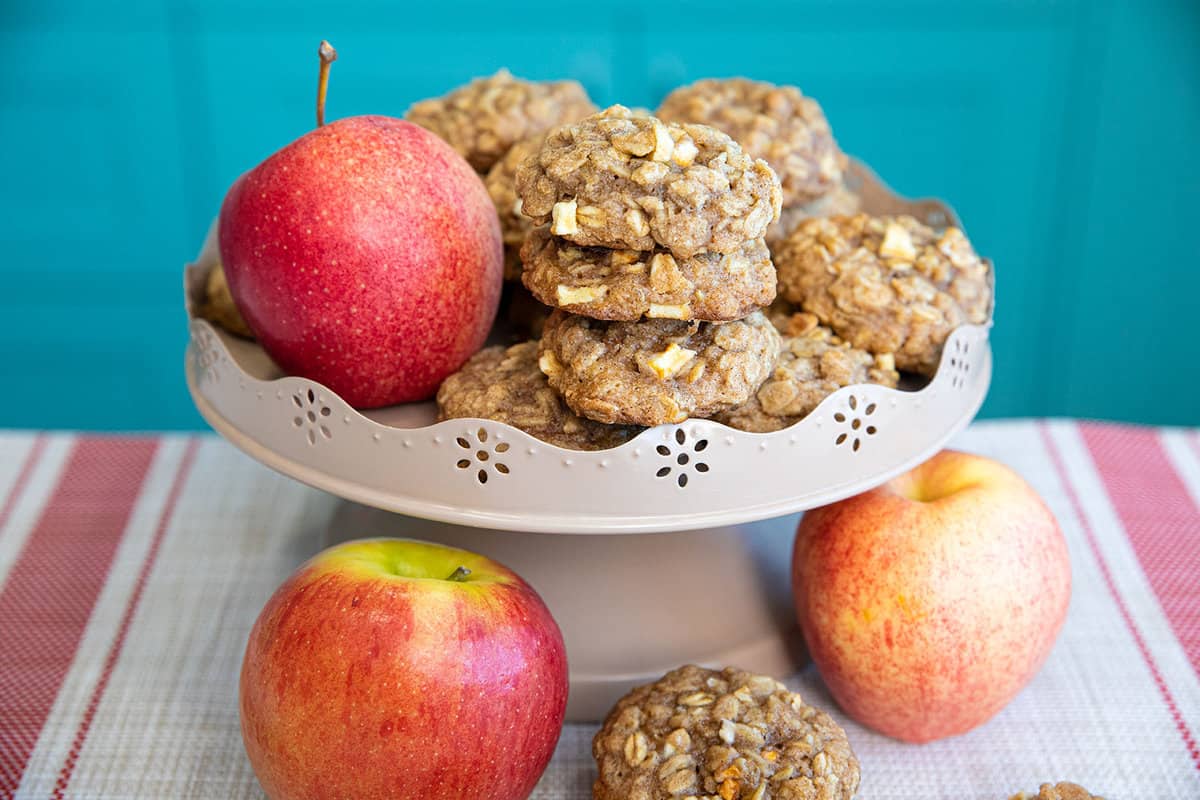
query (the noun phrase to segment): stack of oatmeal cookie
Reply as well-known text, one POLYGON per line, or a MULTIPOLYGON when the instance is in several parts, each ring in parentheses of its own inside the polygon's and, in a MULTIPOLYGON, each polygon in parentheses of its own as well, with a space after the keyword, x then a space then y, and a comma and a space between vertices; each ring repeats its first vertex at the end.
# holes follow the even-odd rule
POLYGON ((538 300, 556 309, 543 330, 538 364, 575 413, 599 422, 651 426, 719 412, 743 404, 767 376, 778 353, 779 335, 759 310, 774 299, 777 277, 762 235, 778 214, 781 194, 778 179, 765 162, 749 158, 729 136, 704 125, 675 125, 616 106, 576 124, 555 128, 539 151, 520 165, 515 181, 524 214, 541 226, 531 231, 522 249, 523 282, 538 300))
MULTIPOLYGON (((522 249, 523 283, 539 301, 556 309, 545 325, 535 361, 529 345, 481 353, 444 385, 438 401, 443 417, 495 414, 509 385, 488 364, 500 359, 534 385, 533 365, 564 406, 553 407, 546 396, 543 418, 567 416, 580 434, 601 425, 606 433, 550 439, 566 446, 588 446, 610 434, 608 425, 627 430, 716 414, 743 405, 769 375, 780 350, 780 335, 760 310, 774 300, 777 278, 762 234, 778 216, 781 199, 779 181, 765 162, 749 158, 730 137, 704 125, 675 125, 616 106, 580 122, 557 128, 516 170, 515 193, 523 213, 539 226, 529 231, 522 249), (454 401, 475 386, 489 399, 465 408, 454 401)), ((548 426, 526 420, 520 428, 543 430, 548 426)))

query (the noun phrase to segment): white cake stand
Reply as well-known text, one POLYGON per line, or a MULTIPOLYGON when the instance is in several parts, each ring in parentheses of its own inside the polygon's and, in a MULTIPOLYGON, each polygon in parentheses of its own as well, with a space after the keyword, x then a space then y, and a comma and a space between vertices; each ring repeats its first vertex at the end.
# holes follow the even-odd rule
MULTIPOLYGON (((936 377, 924 385, 892 389, 871 385, 845 386, 793 427, 771 434, 748 434, 705 419, 652 428, 617 449, 593 452, 566 451, 495 421, 464 419, 436 423, 432 402, 358 412, 325 386, 303 378, 284 376, 257 345, 192 317, 185 375, 196 407, 214 429, 245 452, 279 472, 348 500, 331 524, 330 540, 389 534, 434 540, 490 555, 519 572, 541 593, 564 632, 571 669, 570 719, 598 719, 626 690, 683 663, 733 664, 770 674, 789 674, 800 661, 786 563, 797 512, 865 491, 927 459, 971 421, 987 393, 992 368, 987 326, 961 326, 950 335, 936 377)), ((906 201, 893 194, 857 162, 850 178, 873 213, 908 213, 937 227, 955 220, 952 210, 937 201, 906 201)), ((212 231, 198 259, 185 270, 188 316, 218 255, 212 231)))

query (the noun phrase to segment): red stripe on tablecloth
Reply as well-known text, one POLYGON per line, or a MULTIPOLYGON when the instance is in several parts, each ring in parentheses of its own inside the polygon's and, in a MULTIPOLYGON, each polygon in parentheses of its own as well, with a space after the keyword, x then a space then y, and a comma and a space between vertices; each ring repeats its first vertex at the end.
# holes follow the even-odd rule
POLYGON ((1083 424, 1080 429, 1139 562, 1194 670, 1200 675, 1200 512, 1169 458, 1157 431, 1123 426, 1083 424))
POLYGON ((1182 715, 1179 708, 1125 602, 1118 590, 1107 562, 1102 553, 1096 536, 1086 515, 1062 458, 1045 423, 1040 423, 1039 428, 1047 452, 1071 503, 1073 511, 1083 531, 1109 592, 1117 606, 1120 614, 1153 678, 1196 769, 1200 772, 1200 747, 1182 715))
POLYGON ((2 535, 11 514, 22 494, 45 448, 45 437, 39 433, 35 438, 13 485, 0 509, 0 535, 2 535))
POLYGON ((76 442, 49 500, 0 591, 0 703, 0 799, 12 798, 76 652, 157 448, 156 440, 84 437, 76 442))
POLYGON ((138 607, 150 574, 156 562, 164 537, 172 519, 177 502, 193 463, 198 445, 194 439, 189 443, 177 471, 166 502, 160 515, 151 544, 143 560, 134 589, 124 610, 116 636, 111 645, 105 660, 102 673, 93 691, 67 757, 60 771, 52 796, 56 800, 63 798, 93 721, 127 637, 134 616, 138 607))

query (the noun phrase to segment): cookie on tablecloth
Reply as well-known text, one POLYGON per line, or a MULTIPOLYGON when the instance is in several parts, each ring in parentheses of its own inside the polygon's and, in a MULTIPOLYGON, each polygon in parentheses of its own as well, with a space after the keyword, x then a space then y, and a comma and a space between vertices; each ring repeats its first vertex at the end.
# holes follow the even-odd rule
POLYGON ((577 414, 602 422, 650 426, 681 422, 690 416, 705 417, 744 403, 769 374, 779 352, 780 335, 760 311, 734 322, 717 323, 658 319, 635 322, 600 321, 556 310, 546 323, 541 342, 539 363, 550 384, 577 414))
POLYGON ((733 253, 763 235, 768 225, 777 219, 781 205, 780 182, 765 161, 751 158, 728 136, 708 126, 666 124, 653 117, 638 116, 621 106, 613 106, 601 113, 551 131, 539 152, 518 167, 516 186, 523 213, 539 224, 550 223, 551 233, 580 245, 619 249, 652 250, 658 245, 683 258, 703 252, 733 253))
POLYGON ((769 432, 783 429, 798 421, 811 412, 826 397, 842 387, 855 384, 871 383, 894 388, 899 380, 891 354, 874 355, 854 347, 834 335, 830 329, 819 325, 815 315, 802 312, 793 315, 783 339, 780 355, 770 375, 746 403, 717 415, 713 419, 737 429, 754 432, 769 432))
POLYGON ((593 788, 594 800, 656 800, 675 797, 716 798, 727 800, 850 800, 857 789, 861 770, 844 731, 827 713, 805 704, 800 696, 772 678, 729 668, 719 671, 687 665, 668 674, 655 683, 637 688, 618 701, 593 740, 592 749, 599 773, 593 788))
POLYGON ((650 251, 583 247, 552 235, 547 225, 531 231, 520 253, 525 267, 522 277, 525 286, 544 304, 598 319, 615 320, 636 320, 642 317, 687 320, 691 319, 725 321, 739 319, 772 302, 776 292, 776 273, 765 243, 760 239, 746 243, 736 252, 725 254, 707 252, 680 258, 661 248, 650 251))
POLYGON ((607 425, 582 418, 571 412, 552 389, 538 366, 538 342, 529 341, 506 348, 502 346, 487 347, 476 354, 458 371, 443 382, 437 394, 439 421, 458 418, 490 419, 512 425, 543 441, 568 449, 585 450, 607 449, 623 443, 637 434, 637 428, 607 425))
POLYGON ((489 77, 477 79, 442 97, 423 100, 411 106, 404 118, 437 134, 469 162, 477 172, 486 173, 517 142, 566 122, 573 122, 596 111, 581 84, 574 81, 535 82, 516 78, 504 69, 489 77))
POLYGON ((1067 782, 1062 782, 1055 784, 1046 783, 1041 785, 1036 795, 1031 795, 1024 792, 1020 792, 1012 796, 1009 800, 1104 800, 1100 796, 1095 796, 1078 784, 1067 782))
POLYGON ((878 354, 894 353, 897 368, 933 376, 945 341, 953 329, 962 324, 982 324, 987 321, 991 302, 990 266, 977 255, 961 230, 952 226, 939 233, 908 216, 876 217, 863 214, 847 217, 815 218, 803 221, 775 251, 774 257, 783 298, 812 313, 853 346, 878 354))

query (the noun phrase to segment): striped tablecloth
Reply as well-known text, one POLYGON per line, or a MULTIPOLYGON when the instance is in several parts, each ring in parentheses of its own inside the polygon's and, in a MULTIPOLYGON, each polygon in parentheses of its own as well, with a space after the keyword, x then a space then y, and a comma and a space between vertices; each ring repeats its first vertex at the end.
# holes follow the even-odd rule
MULTIPOLYGON (((269 594, 298 564, 317 550, 336 499, 274 474, 215 437, 116 438, 77 435, 0 433, 0 798, 237 798, 262 796, 240 745, 236 692, 240 658, 250 626, 269 594)), ((955 445, 1000 459, 1017 469, 1037 488, 1061 521, 1073 558, 1074 592, 1067 622, 1049 661, 1033 682, 995 720, 962 737, 925 746, 904 746, 843 720, 862 763, 861 798, 1000 798, 1048 780, 1072 779, 1112 799, 1200 797, 1200 432, 1050 421, 976 424, 955 445)), ((588 798, 593 774, 587 725, 568 725, 535 798, 588 798)), ((812 667, 788 679, 811 703, 833 707, 812 667)))

